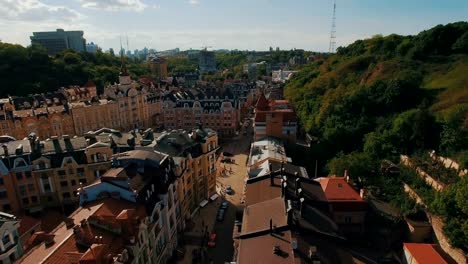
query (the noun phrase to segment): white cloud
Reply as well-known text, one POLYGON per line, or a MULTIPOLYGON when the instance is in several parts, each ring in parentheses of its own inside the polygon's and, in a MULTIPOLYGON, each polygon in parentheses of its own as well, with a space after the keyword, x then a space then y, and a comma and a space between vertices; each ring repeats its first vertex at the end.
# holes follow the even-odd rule
POLYGON ((20 1, 14 0, 0 0, 0 12, 1 14, 0 19, 7 20, 30 21, 30 22, 53 21, 65 21, 69 22, 74 21, 78 19, 83 18, 83 15, 76 11, 70 8, 63 6, 59 6, 49 5, 42 2, 38 0, 24 0, 20 1))
POLYGON ((123 10, 141 12, 148 6, 140 0, 80 0, 81 6, 85 8, 94 9, 104 10, 109 11, 118 11, 123 10))
POLYGON ((201 3, 197 0, 189 0, 189 4, 194 5, 198 5, 201 3))

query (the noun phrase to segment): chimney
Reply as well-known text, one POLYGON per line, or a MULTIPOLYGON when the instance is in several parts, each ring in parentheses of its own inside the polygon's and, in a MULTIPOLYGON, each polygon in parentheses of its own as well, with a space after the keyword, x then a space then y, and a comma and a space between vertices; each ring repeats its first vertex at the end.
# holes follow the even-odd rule
POLYGON ((297 196, 298 194, 298 190, 300 187, 300 178, 295 178, 295 190, 297 196))
POLYGON ((361 189, 360 190, 360 196, 363 200, 366 194, 366 190, 363 188, 361 189))
POLYGON ((270 185, 273 186, 274 186, 274 177, 272 172, 270 169, 270 175, 269 173, 270 177, 270 185))
POLYGON ((300 214, 302 218, 303 216, 303 208, 305 199, 303 198, 301 198, 299 199, 300 203, 300 214))
POLYGON ((271 217, 269 223, 270 229, 269 227, 270 233, 271 234, 273 234, 273 227, 272 220, 271 217))
POLYGON ((344 178, 346 178, 347 182, 349 181, 348 172, 348 170, 344 170, 344 178))
POLYGON ((8 146, 5 144, 3 144, 2 147, 4 152, 4 156, 7 157, 9 155, 8 150, 8 146))

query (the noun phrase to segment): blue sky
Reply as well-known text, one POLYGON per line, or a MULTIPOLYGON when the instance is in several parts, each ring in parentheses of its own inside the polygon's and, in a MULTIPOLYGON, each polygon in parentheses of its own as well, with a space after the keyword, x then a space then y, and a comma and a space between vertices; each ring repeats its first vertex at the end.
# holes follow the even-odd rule
MULTIPOLYGON (((318 51, 328 51, 333 0, 147 0, 0 0, 0 39, 4 42, 9 42, 27 45, 32 31, 43 31, 61 28, 68 30, 80 29, 85 31, 85 38, 96 43, 105 49, 119 47, 120 36, 128 35, 130 50, 146 47, 162 50, 177 47, 183 49, 211 46, 215 49, 265 50, 272 46, 284 49, 299 48, 318 51)), ((358 39, 372 36, 376 34, 415 34, 422 30, 441 24, 464 20, 468 21, 468 0, 337 0, 336 38, 337 46, 346 45, 358 39)))

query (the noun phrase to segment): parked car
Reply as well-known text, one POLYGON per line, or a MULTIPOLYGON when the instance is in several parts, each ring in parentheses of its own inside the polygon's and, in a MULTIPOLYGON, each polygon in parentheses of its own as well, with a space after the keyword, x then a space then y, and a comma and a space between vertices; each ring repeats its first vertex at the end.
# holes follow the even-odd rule
POLYGON ((222 202, 220 208, 226 210, 229 206, 228 202, 222 202))
POLYGON ((219 209, 218 214, 217 212, 217 216, 216 218, 218 222, 222 222, 224 220, 225 214, 225 210, 223 209, 219 209))
POLYGON ((229 185, 227 186, 226 187, 226 193, 229 194, 233 194, 233 190, 231 186, 229 185))
POLYGON ((215 242, 217 235, 215 233, 211 233, 213 234, 210 234, 208 242, 208 246, 211 247, 215 247, 216 245, 216 240, 215 242))

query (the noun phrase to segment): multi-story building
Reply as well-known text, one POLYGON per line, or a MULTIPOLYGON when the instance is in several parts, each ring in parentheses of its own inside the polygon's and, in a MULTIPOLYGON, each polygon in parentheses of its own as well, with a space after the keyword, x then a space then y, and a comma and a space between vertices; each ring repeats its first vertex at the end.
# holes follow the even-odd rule
POLYGON ((162 102, 162 113, 156 116, 156 123, 163 124, 165 129, 176 129, 180 128, 189 130, 200 124, 206 127, 216 130, 220 137, 225 137, 234 136, 238 127, 240 117, 238 101, 234 98, 214 96, 208 97, 203 91, 195 89, 181 89, 171 91, 158 99, 162 102))
POLYGON ((0 212, 0 232, 1 236, 0 247, 0 263, 5 264, 12 264, 16 262, 20 257, 23 253, 23 247, 20 239, 19 238, 18 227, 19 229, 19 220, 17 220, 15 216, 6 213, 0 212))
MULTIPOLYGON (((335 263, 354 263, 352 254, 342 245, 345 239, 341 234, 339 227, 333 220, 329 203, 323 190, 318 182, 308 178, 305 169, 288 163, 278 161, 270 157, 250 167, 248 173, 250 178, 246 180, 243 201, 245 206, 240 231, 236 231, 235 242, 238 246, 235 251, 236 263, 335 263)), ((251 155, 250 160, 255 160, 256 154, 251 155)), ((262 151, 269 152, 268 148, 262 151)))
POLYGON ((254 130, 255 136, 254 135, 255 141, 267 136, 275 137, 290 142, 296 142, 297 124, 297 119, 296 114, 287 100, 267 100, 264 94, 262 93, 259 98, 256 105, 255 112, 254 130))
POLYGON ((216 70, 216 64, 215 55, 214 51, 208 51, 205 49, 199 52, 198 57, 198 64, 200 73, 204 73, 215 72, 216 70))
POLYGON ((66 49, 72 49, 78 52, 82 52, 86 51, 86 41, 83 37, 83 31, 65 31, 62 29, 57 29, 56 31, 46 32, 33 32, 33 36, 30 37, 31 41, 31 44, 37 44, 41 45, 45 47, 49 55, 54 55, 63 51, 66 49))
POLYGON ((156 80, 160 80, 164 79, 168 77, 167 64, 167 62, 165 58, 159 56, 153 55, 149 55, 151 56, 148 56, 149 67, 151 71, 152 77, 156 80))
POLYGON ((156 139, 154 147, 155 151, 167 154, 174 158, 175 164, 179 169, 178 177, 181 179, 179 186, 183 197, 181 203, 182 211, 185 218, 189 218, 198 207, 198 205, 216 193, 216 168, 215 164, 217 159, 216 152, 219 148, 218 143, 218 138, 216 132, 207 128, 198 128, 190 131, 178 130, 163 133, 156 139))
POLYGON ((12 136, 19 139, 25 138, 31 133, 35 133, 44 138, 55 136, 59 136, 68 134, 72 136, 75 132, 73 121, 67 101, 67 98, 60 92, 24 97, 11 97, 0 100, 0 134, 12 136))
POLYGON ((130 76, 124 64, 122 64, 121 70, 119 76, 119 84, 115 84, 107 87, 104 90, 103 98, 107 98, 117 102, 119 111, 119 117, 120 122, 119 129, 128 130, 136 128, 147 127, 149 119, 146 103, 147 88, 141 86, 138 82, 132 81, 130 76))
POLYGON ((66 88, 64 87, 58 90, 63 93, 66 98, 68 102, 74 102, 86 100, 90 100, 97 96, 97 89, 95 83, 90 80, 83 87, 75 86, 71 86, 66 88))
POLYGON ((359 194, 348 182, 348 177, 322 177, 316 179, 320 184, 327 199, 330 204, 334 221, 338 224, 343 232, 347 234, 363 234, 365 218, 367 211, 367 202, 363 199, 364 191, 362 188, 359 194))
POLYGON ((91 53, 98 53, 96 52, 100 49, 98 45, 93 42, 89 43, 87 43, 86 46, 86 52, 91 53))

